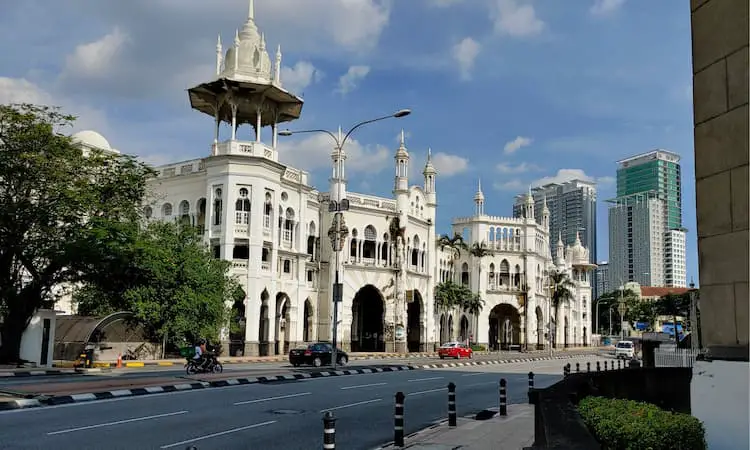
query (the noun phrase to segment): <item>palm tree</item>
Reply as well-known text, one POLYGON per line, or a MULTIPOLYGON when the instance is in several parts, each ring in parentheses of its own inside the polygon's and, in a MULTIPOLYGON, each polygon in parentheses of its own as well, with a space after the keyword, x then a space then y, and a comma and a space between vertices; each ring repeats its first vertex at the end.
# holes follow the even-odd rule
POLYGON ((570 279, 566 272, 559 271, 555 271, 550 274, 550 283, 552 287, 552 296, 551 300, 554 311, 555 323, 555 330, 550 329, 551 336, 553 336, 553 345, 557 347, 556 336, 556 332, 559 321, 559 308, 562 304, 570 302, 574 297, 572 290, 576 286, 570 279))
POLYGON ((453 238, 446 234, 440 236, 437 240, 437 244, 440 248, 441 252, 447 248, 451 250, 451 258, 448 264, 453 265, 454 260, 460 257, 462 250, 468 250, 468 247, 460 233, 454 233, 453 238))

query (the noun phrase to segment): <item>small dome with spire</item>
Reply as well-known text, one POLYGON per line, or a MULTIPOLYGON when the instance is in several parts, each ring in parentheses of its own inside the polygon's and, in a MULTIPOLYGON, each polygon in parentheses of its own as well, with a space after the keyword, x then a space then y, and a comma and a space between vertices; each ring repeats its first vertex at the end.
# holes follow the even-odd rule
POLYGON ((549 215, 550 211, 548 207, 546 196, 545 194, 543 198, 542 213, 548 215, 549 215))
POLYGON ((431 154, 431 148, 428 148, 427 159, 423 173, 425 176, 429 175, 433 175, 437 174, 437 172, 433 164, 432 165, 431 154))
POLYGON ((478 189, 474 197, 474 201, 484 201, 485 199, 481 186, 481 178, 478 182, 478 189))
POLYGON ((577 231, 575 241, 573 245, 568 247, 566 253, 566 258, 569 263, 573 265, 589 265, 589 251, 582 244, 580 237, 580 233, 577 231))
POLYGON ((402 128, 400 135, 400 144, 396 152, 395 157, 397 159, 409 159, 409 155, 407 150, 405 146, 405 136, 404 131, 402 128))
POLYGON ((254 0, 249 0, 248 16, 241 30, 236 31, 233 45, 227 50, 224 62, 224 68, 221 74, 230 78, 247 77, 256 81, 260 81, 269 83, 273 80, 271 60, 266 48, 265 36, 259 30, 255 23, 254 16, 254 0))

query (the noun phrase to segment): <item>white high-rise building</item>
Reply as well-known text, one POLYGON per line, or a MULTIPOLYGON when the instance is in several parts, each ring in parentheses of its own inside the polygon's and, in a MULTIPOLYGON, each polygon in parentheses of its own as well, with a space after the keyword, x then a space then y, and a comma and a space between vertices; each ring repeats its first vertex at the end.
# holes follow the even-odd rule
POLYGON ((665 286, 670 287, 687 287, 686 262, 686 232, 682 229, 675 229, 664 232, 664 246, 665 286))

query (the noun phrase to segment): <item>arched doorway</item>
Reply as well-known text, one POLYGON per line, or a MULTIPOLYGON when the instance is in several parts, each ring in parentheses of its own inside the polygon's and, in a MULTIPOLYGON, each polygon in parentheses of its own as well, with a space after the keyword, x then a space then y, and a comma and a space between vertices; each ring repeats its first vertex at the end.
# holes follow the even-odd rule
POLYGON ((569 324, 568 317, 564 315, 564 340, 563 345, 564 343, 564 348, 567 348, 569 344, 569 324))
POLYGON ((384 325, 384 300, 379 290, 375 287, 371 285, 366 285, 357 292, 352 302, 351 347, 352 351, 385 351, 384 325))
POLYGON ((229 333, 229 351, 231 356, 243 356, 246 327, 246 317, 244 300, 237 299, 233 304, 230 314, 229 333))
POLYGON ((462 343, 469 339, 469 321, 466 315, 462 315, 460 321, 460 328, 459 339, 462 343))
POLYGON ((409 352, 419 352, 421 348, 422 334, 421 332, 422 328, 422 312, 423 304, 421 295, 417 289, 413 291, 412 301, 407 304, 407 348, 409 352))
POLYGON ((276 297, 275 336, 275 354, 285 354, 289 346, 290 326, 290 311, 291 307, 289 298, 287 294, 283 292, 279 292, 276 297))
POLYGON ((446 323, 446 317, 445 313, 440 315, 439 324, 439 340, 438 345, 441 345, 443 343, 447 342, 446 323))
POLYGON ((511 345, 520 345, 521 326, 520 325, 520 315, 517 309, 508 304, 499 304, 490 311, 489 318, 489 347, 495 350, 501 349, 505 350, 509 349, 511 345))
POLYGON ((447 327, 447 337, 446 342, 453 341, 454 333, 454 327, 453 318, 452 314, 448 316, 447 327))
POLYGON ((261 294, 261 303, 259 319, 258 337, 259 347, 259 352, 260 356, 269 356, 269 316, 268 305, 269 293, 265 288, 261 294))
POLYGON ((314 324, 313 307, 311 302, 309 298, 304 301, 303 322, 303 342, 310 342, 313 340, 313 336, 312 332, 314 324))
POLYGON ((583 328, 583 346, 588 346, 589 342, 588 344, 587 328, 585 325, 583 328))
POLYGON ((544 322, 543 313, 541 307, 537 306, 535 311, 536 315, 536 321, 537 343, 537 350, 541 350, 544 349, 545 337, 545 326, 544 322))

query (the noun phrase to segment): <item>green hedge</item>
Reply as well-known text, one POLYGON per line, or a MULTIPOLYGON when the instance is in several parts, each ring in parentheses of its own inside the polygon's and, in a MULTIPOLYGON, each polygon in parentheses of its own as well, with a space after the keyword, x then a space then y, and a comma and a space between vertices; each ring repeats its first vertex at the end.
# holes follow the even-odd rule
POLYGON ((690 415, 665 411, 652 404, 627 400, 596 397, 587 397, 579 403, 578 410, 586 425, 604 450, 705 450, 707 446, 705 440, 705 431, 701 421, 690 415))
POLYGON ((476 344, 472 344, 471 347, 472 351, 486 351, 486 347, 482 345, 476 344))

